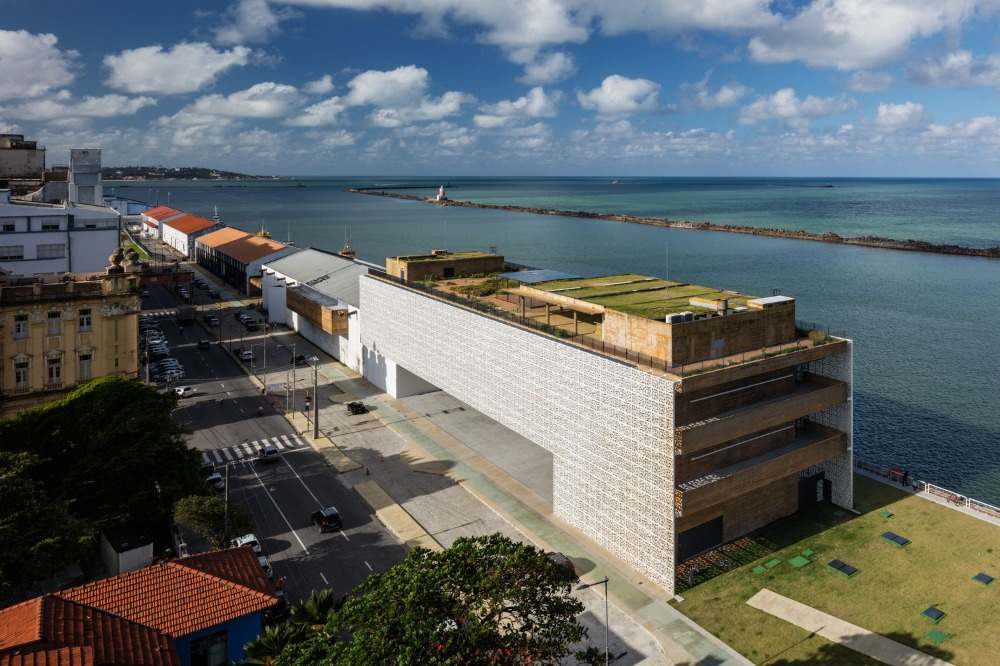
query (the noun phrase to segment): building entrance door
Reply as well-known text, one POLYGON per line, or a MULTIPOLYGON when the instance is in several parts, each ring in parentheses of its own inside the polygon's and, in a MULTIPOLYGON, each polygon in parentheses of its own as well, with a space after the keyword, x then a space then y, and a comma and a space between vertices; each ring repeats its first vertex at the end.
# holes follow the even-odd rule
POLYGON ((677 561, 682 562, 703 552, 722 544, 723 532, 723 516, 715 518, 678 534, 677 541, 677 561))
POLYGON ((830 489, 831 483, 825 479, 825 472, 819 472, 808 477, 800 478, 799 483, 799 511, 830 499, 830 489))

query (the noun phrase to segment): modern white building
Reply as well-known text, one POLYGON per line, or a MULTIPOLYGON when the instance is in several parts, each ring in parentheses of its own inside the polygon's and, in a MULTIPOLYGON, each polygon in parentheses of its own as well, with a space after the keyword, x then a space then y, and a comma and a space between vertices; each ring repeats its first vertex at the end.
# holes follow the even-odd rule
POLYGON ((360 277, 368 273, 369 267, 362 262, 331 253, 310 248, 262 265, 261 283, 263 303, 270 321, 284 324, 344 364, 358 372, 362 372, 363 357, 358 310, 360 277))
POLYGON ((224 226, 218 221, 186 213, 179 216, 174 216, 163 220, 159 227, 161 231, 161 237, 164 242, 185 257, 195 257, 195 240, 200 237, 219 229, 224 226))
POLYGON ((827 501, 849 509, 853 506, 852 343, 846 339, 807 335, 794 325, 795 300, 784 296, 760 298, 629 274, 520 283, 514 272, 506 290, 479 298, 447 281, 413 282, 373 271, 360 278, 359 303, 364 376, 396 397, 440 389, 541 447, 553 455, 553 512, 672 594, 677 564, 815 503, 827 501))
POLYGON ((78 203, 46 204, 11 199, 7 190, 0 190, 0 269, 11 273, 27 275, 40 273, 75 272, 99 272, 107 266, 108 258, 119 245, 120 216, 117 211, 104 206, 78 203))

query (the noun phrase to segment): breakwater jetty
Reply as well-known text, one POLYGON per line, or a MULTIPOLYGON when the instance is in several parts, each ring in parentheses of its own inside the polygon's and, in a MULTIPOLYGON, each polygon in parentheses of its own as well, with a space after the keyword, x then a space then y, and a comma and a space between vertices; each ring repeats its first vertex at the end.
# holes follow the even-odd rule
POLYGON ((819 233, 802 230, 795 230, 714 223, 587 211, 540 208, 505 204, 492 204, 448 199, 440 200, 376 188, 349 188, 348 192, 406 200, 441 206, 454 206, 586 219, 592 219, 670 228, 745 234, 749 235, 813 241, 886 249, 1000 259, 1000 245, 983 248, 972 247, 953 244, 942 244, 910 239, 904 240, 873 236, 845 237, 832 232, 819 233))

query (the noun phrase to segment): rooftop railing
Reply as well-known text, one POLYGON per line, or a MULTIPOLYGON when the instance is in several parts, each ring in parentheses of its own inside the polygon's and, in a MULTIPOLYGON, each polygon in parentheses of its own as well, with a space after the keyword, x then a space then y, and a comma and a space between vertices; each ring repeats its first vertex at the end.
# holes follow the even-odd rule
POLYGON ((370 271, 370 277, 401 286, 502 321, 540 332, 556 338, 565 343, 575 345, 632 364, 641 369, 684 377, 803 350, 839 341, 828 336, 823 339, 800 338, 792 342, 775 345, 718 358, 683 364, 672 364, 663 359, 632 350, 584 335, 573 335, 563 329, 496 306, 473 295, 464 295, 435 288, 434 283, 409 281, 380 272, 370 271))

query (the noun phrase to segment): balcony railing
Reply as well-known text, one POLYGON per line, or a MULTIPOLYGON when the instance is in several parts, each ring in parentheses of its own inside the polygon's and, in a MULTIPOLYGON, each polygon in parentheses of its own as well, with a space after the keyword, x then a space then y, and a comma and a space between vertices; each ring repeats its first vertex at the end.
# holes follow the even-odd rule
POLYGON ((847 451, 847 435, 841 431, 811 422, 800 430, 790 444, 749 459, 712 471, 694 479, 678 484, 675 490, 675 514, 679 517, 687 513, 693 513, 725 502, 837 456, 847 451))

